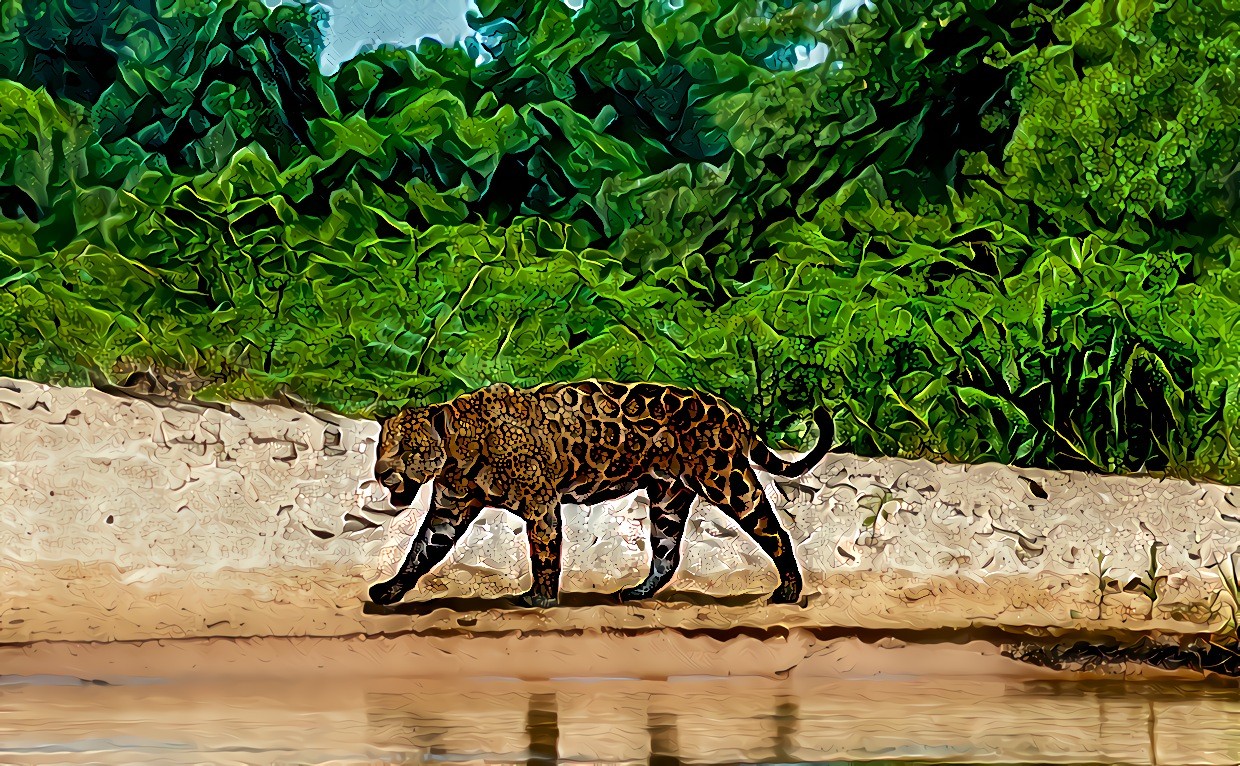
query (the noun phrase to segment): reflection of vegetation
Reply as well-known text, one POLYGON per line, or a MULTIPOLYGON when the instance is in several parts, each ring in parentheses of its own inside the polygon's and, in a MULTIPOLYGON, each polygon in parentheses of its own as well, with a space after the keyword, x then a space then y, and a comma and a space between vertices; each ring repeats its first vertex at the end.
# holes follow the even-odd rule
POLYGON ((777 437, 817 400, 836 406, 844 447, 857 452, 1122 470, 1145 468, 1240 481, 1240 349, 1235 198, 1240 180, 1240 94, 1232 74, 1240 44, 1239 11, 1218 0, 1156 4, 1072 1, 1047 11, 1021 3, 896 1, 834 19, 829 3, 587 1, 578 13, 558 0, 480 0, 469 50, 424 43, 416 51, 376 50, 324 78, 316 69, 319 23, 300 7, 268 12, 258 0, 104 2, 3 0, 0 7, 0 315, 0 372, 62 383, 149 364, 197 372, 213 396, 259 396, 283 389, 351 413, 446 397, 493 380, 523 383, 594 376, 677 381, 724 393, 777 437), (780 68, 794 45, 828 45, 827 62, 806 70, 780 68))

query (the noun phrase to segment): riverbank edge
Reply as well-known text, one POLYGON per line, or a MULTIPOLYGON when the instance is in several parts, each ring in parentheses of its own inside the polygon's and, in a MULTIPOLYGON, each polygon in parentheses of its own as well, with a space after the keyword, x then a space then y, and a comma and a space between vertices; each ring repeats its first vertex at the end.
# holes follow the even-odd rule
POLYGON ((261 678, 296 680, 346 678, 471 679, 537 681, 576 679, 664 680, 737 677, 797 680, 892 680, 974 678, 1020 682, 1039 681, 1174 680, 1230 682, 1227 673, 1182 661, 1197 651, 1164 637, 1144 636, 1137 639, 1081 634, 1040 641, 991 629, 948 631, 855 632, 799 629, 716 632, 667 630, 519 632, 487 635, 452 632, 333 636, 162 639, 135 641, 46 641, 0 645, 0 679, 9 684, 36 677, 67 677, 95 683, 117 684, 160 681, 223 681, 261 678), (1067 650, 1081 644, 1112 649, 1113 661, 1083 662, 1067 650), (1164 649, 1161 665, 1142 661, 1139 647, 1164 649))

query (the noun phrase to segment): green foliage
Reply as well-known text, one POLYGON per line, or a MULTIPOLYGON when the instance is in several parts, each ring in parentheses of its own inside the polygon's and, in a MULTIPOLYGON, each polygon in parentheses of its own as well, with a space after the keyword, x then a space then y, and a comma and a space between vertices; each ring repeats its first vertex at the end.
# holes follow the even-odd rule
POLYGON ((317 15, 298 7, 280 7, 270 14, 260 0, 145 0, 95 3, 82 0, 9 0, 0 31, 0 77, 49 91, 60 99, 82 105, 89 111, 85 122, 106 149, 92 157, 91 171, 112 184, 120 184, 134 161, 150 167, 200 170, 218 168, 240 146, 255 140, 280 159, 290 160, 302 135, 318 77, 314 60, 322 44, 317 15))
POLYGON ((715 391, 741 406, 775 442, 803 443, 805 414, 819 402, 834 408, 841 448, 857 452, 1240 480, 1240 267, 1235 213, 1240 9, 1228 0, 1155 3, 1083 2, 1052 8, 975 0, 953 3, 903 0, 840 15, 832 3, 589 0, 576 12, 558 0, 485 0, 471 21, 479 35, 464 45, 371 50, 324 78, 317 70, 321 18, 298 6, 269 13, 258 0, 82 4, 10 1, 0 9, 0 369, 1 373, 75 384, 151 366, 195 372, 209 397, 266 397, 282 390, 351 414, 379 414, 501 381, 523 384, 591 376, 676 382, 715 391), (826 61, 808 69, 790 68, 793 46, 827 45, 826 61))
POLYGON ((1240 32, 1234 21, 1236 10, 1211 4, 1145 2, 1127 6, 1087 5, 1055 26, 1060 44, 1027 50, 1011 57, 1020 74, 1012 95, 1023 106, 1020 124, 1006 150, 1007 194, 1042 208, 1061 229, 1075 233, 1104 233, 1139 245, 1177 233, 1193 220, 1238 233, 1232 210, 1240 180, 1235 149, 1240 141, 1240 84, 1227 63, 1235 61, 1240 32))

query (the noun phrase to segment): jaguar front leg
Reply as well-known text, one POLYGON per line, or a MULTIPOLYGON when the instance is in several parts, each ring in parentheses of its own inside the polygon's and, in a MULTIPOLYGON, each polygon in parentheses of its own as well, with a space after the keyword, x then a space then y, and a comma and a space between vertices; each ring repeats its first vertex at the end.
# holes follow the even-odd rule
POLYGON ((447 556, 462 533, 477 517, 484 507, 484 499, 478 491, 455 492, 437 487, 432 496, 431 507, 399 571, 392 579, 372 586, 369 590, 370 599, 377 605, 390 605, 399 602, 408 591, 416 587, 418 580, 447 556))
POLYGON ((541 503, 528 509, 523 513, 526 523, 527 538, 529 542, 533 579, 532 588, 515 600, 522 606, 544 608, 555 606, 558 602, 561 567, 561 531, 559 499, 552 503, 541 503))

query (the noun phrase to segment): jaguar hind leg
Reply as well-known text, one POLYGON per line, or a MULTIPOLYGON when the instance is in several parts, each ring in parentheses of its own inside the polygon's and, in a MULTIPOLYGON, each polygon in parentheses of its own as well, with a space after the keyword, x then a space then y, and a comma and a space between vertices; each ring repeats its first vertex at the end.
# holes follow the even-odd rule
POLYGON ((651 507, 650 512, 652 528, 652 563, 648 576, 638 585, 623 589, 618 594, 621 601, 630 601, 650 598, 672 578, 679 564, 681 543, 695 493, 680 483, 659 482, 646 485, 651 507))
POLYGON ((703 483, 700 494, 735 520, 772 560, 778 570, 780 581, 771 598, 771 603, 795 603, 800 600, 803 582, 790 537, 780 524, 772 506, 753 470, 743 456, 738 455, 732 462, 731 471, 718 477, 716 481, 703 483))
POLYGON ((780 577, 780 584, 775 590, 771 598, 771 603, 797 603, 800 599, 803 586, 803 580, 793 552, 793 545, 789 536, 780 524, 768 499, 764 495, 747 516, 736 518, 741 526, 760 546, 775 563, 780 577))

